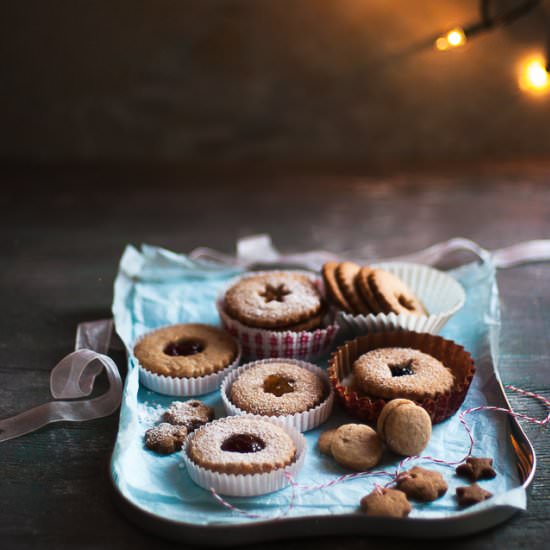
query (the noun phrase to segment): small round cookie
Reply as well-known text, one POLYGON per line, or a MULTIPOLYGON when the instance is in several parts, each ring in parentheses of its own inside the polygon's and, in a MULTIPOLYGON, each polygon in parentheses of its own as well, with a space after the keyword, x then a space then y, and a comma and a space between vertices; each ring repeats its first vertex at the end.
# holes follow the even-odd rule
POLYGON ((338 262, 331 261, 325 263, 322 267, 322 276, 327 294, 335 304, 339 308, 349 313, 353 313, 353 308, 342 292, 336 278, 336 270, 339 264, 338 262))
POLYGON ((178 324, 155 330, 147 334, 139 340, 134 349, 134 355, 144 369, 157 374, 173 377, 200 377, 222 370, 228 366, 236 359, 238 352, 237 344, 227 332, 213 326, 202 324, 178 324))
POLYGON ((198 400, 194 399, 183 402, 181 401, 173 401, 163 415, 163 420, 171 425, 185 426, 189 432, 193 431, 199 427, 211 421, 214 416, 214 409, 210 407, 198 400))
POLYGON ((280 361, 254 365, 243 371, 233 383, 229 392, 232 403, 242 410, 251 413, 269 416, 275 416, 290 415, 306 411, 314 407, 322 401, 325 394, 325 389, 323 381, 317 374, 295 364, 282 360, 280 361))
POLYGON ((327 455, 332 456, 331 445, 332 445, 332 441, 336 432, 336 429, 330 429, 321 433, 318 440, 318 447, 321 453, 327 455))
POLYGON ((452 371, 434 357, 415 349, 391 347, 375 349, 360 356, 353 364, 353 372, 359 387, 368 395, 388 399, 393 399, 399 397, 419 401, 451 390, 455 381, 452 371))
POLYGON ((355 279, 360 270, 360 266, 352 262, 347 261, 339 264, 336 269, 336 279, 343 294, 352 307, 353 313, 360 314, 366 314, 370 313, 370 309, 356 290, 355 279))
POLYGON ((241 279, 226 291, 224 299, 224 307, 229 315, 244 324, 255 328, 274 329, 296 325, 319 315, 321 311, 323 303, 320 293, 311 279, 304 274, 279 271, 249 276, 241 279))
POLYGON ((342 465, 358 471, 364 471, 371 468, 380 462, 383 450, 381 442, 376 432, 368 426, 363 424, 346 424, 339 427, 333 436, 331 444, 331 453, 335 460, 342 465))
POLYGON ((378 435, 394 453, 404 456, 417 456, 426 447, 431 437, 432 425, 429 414, 421 407, 406 399, 394 399, 386 404, 382 410, 377 422, 378 435))
POLYGON ((373 269, 368 276, 368 285, 383 313, 387 314, 392 313, 399 314, 403 313, 411 315, 427 315, 426 310, 420 301, 402 280, 393 274, 381 269, 373 269))
POLYGON ((188 434, 188 431, 185 426, 177 426, 167 423, 162 423, 146 431, 145 436, 145 445, 151 450, 160 454, 170 454, 180 450, 188 434))
POLYGON ((187 451, 189 458, 198 465, 208 470, 230 474, 251 474, 267 472, 287 466, 295 460, 297 450, 295 445, 288 433, 282 427, 267 421, 251 417, 241 416, 228 417, 208 424, 199 429, 191 439, 187 451))

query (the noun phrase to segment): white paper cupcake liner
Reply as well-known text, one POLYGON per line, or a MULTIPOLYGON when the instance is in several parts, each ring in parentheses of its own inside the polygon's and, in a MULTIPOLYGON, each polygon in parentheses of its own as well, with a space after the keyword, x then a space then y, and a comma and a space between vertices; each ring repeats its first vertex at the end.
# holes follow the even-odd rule
POLYGON ((239 365, 241 358, 241 347, 237 340, 237 355, 234 361, 222 370, 199 377, 172 377, 151 372, 143 367, 139 362, 133 353, 135 346, 144 335, 135 341, 132 347, 132 357, 138 366, 139 372, 139 380, 141 384, 151 390, 164 395, 181 397, 186 396, 195 396, 202 395, 213 392, 219 388, 225 376, 239 365))
MULTIPOLYGON (((227 474, 216 472, 203 468, 192 461, 188 455, 188 449, 190 441, 203 427, 192 433, 187 439, 182 452, 183 458, 188 474, 195 483, 206 490, 214 489, 220 495, 243 497, 262 495, 279 490, 289 485, 289 481, 285 473, 286 472, 295 478, 303 466, 306 448, 306 441, 302 434, 293 428, 285 425, 277 420, 272 418, 253 415, 249 415, 253 418, 261 419, 283 427, 291 438, 296 448, 296 457, 294 462, 286 467, 277 469, 270 472, 254 474, 227 474)), ((227 421, 223 418, 212 422, 214 423, 227 421)))
POLYGON ((336 322, 346 334, 355 336, 368 333, 400 329, 426 333, 437 334, 451 317, 464 306, 465 298, 465 292, 461 285, 450 275, 428 266, 399 262, 376 263, 371 266, 383 269, 399 277, 421 301, 429 313, 428 315, 391 314, 381 314, 356 315, 339 311, 336 318, 336 322))
MULTIPOLYGON (((307 362, 290 359, 283 359, 287 362, 294 364, 311 372, 321 377, 325 386, 327 393, 326 398, 319 404, 315 407, 309 410, 291 415, 277 416, 262 416, 266 418, 276 419, 287 427, 291 427, 301 432, 305 432, 315 428, 325 422, 331 413, 334 401, 334 393, 330 381, 326 372, 317 366, 307 362)), ((253 362, 242 366, 228 374, 223 381, 221 386, 220 393, 226 414, 230 416, 246 415, 250 413, 241 409, 232 403, 230 399, 230 388, 234 381, 246 370, 259 365, 280 362, 280 359, 267 359, 253 362)))

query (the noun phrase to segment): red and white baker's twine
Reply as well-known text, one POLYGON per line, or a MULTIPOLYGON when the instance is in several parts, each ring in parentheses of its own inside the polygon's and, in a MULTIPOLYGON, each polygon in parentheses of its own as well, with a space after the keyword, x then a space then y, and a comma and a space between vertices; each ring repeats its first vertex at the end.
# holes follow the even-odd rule
MULTIPOLYGON (((288 480, 291 487, 291 493, 287 507, 280 513, 274 516, 257 514, 248 512, 233 505, 218 494, 214 489, 210 487, 210 492, 216 501, 228 509, 250 519, 275 519, 287 516, 294 509, 297 491, 307 492, 325 489, 350 480, 361 478, 381 476, 390 477, 390 481, 386 483, 385 488, 404 478, 407 474, 401 471, 404 465, 412 461, 426 461, 450 467, 463 463, 472 453, 475 443, 472 430, 464 418, 468 415, 480 411, 501 412, 533 424, 544 426, 550 424, 550 400, 539 394, 521 389, 511 385, 506 385, 505 388, 522 395, 539 400, 546 406, 549 411, 544 419, 539 419, 501 407, 484 405, 466 409, 459 414, 459 421, 464 426, 469 438, 469 448, 465 456, 456 461, 447 461, 431 456, 415 456, 407 457, 400 461, 394 472, 382 470, 374 471, 357 472, 340 476, 322 484, 314 485, 299 485, 289 472, 285 472, 285 476, 288 480)), ((375 483, 373 490, 382 491, 382 487, 375 483)))

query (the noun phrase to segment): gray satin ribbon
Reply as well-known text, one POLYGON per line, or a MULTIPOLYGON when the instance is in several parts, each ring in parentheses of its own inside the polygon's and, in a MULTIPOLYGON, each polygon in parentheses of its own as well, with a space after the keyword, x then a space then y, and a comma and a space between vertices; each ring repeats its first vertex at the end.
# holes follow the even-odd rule
MULTIPOLYGON (((55 400, 35 407, 12 417, 0 421, 0 443, 32 432, 50 423, 64 421, 74 422, 95 419, 110 415, 118 409, 122 394, 122 381, 117 367, 113 360, 103 353, 89 349, 78 349, 62 359, 53 369, 50 376, 50 391, 55 400), (96 378, 104 370, 107 376, 110 388, 100 396, 85 400, 74 400, 89 396, 93 390, 96 378)), ((77 329, 76 348, 87 346, 107 352, 112 332, 112 319, 80 324, 77 329)))
MULTIPOLYGON (((50 423, 62 421, 84 421, 108 416, 118 409, 122 395, 122 381, 116 365, 106 354, 110 346, 113 326, 112 320, 101 320, 78 325, 75 347, 76 351, 63 358, 52 370, 50 378, 50 391, 55 400, 33 408, 17 415, 0 421, 0 443, 34 431, 50 423), (89 396, 92 392, 96 378, 104 369, 109 382, 109 390, 98 397, 86 400, 75 400, 89 396)), ((223 265, 239 266, 245 269, 255 265, 281 264, 310 269, 318 271, 326 261, 348 258, 366 262, 367 250, 350 251, 340 255, 320 250, 296 254, 282 255, 274 248, 270 236, 263 234, 245 238, 237 241, 237 256, 232 256, 207 248, 194 249, 188 256, 193 259, 214 261, 223 265)), ((550 260, 550 240, 529 241, 491 252, 487 251, 471 240, 460 238, 454 238, 409 255, 399 257, 392 260, 417 262, 429 265, 436 263, 449 253, 459 251, 469 251, 482 260, 491 259, 498 268, 506 268, 526 263, 550 260)))

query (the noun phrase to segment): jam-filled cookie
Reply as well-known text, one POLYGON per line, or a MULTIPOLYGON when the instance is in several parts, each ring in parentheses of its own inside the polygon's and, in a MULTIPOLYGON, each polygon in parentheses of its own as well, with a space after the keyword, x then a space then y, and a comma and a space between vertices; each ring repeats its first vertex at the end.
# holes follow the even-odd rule
POLYGON ((149 333, 139 340, 134 349, 134 354, 143 368, 153 373, 171 377, 200 377, 220 371, 227 367, 237 358, 238 350, 237 344, 230 335, 222 330, 212 326, 203 324, 178 324, 156 330, 149 333))
POLYGON ((271 362, 252 366, 241 373, 231 386, 230 393, 230 398, 233 404, 245 412, 270 416, 290 415, 309 410, 319 404, 324 398, 326 391, 323 381, 317 374, 295 364, 282 360, 278 362, 271 362))
POLYGON ((208 470, 228 474, 251 474, 269 472, 292 464, 296 458, 297 450, 293 440, 284 428, 266 420, 244 416, 236 416, 218 420, 199 428, 192 437, 187 448, 187 453, 192 462, 208 470))
POLYGON ((353 363, 353 371, 357 386, 368 395, 388 399, 393 399, 399 397, 419 401, 451 390, 455 381, 452 371, 434 357, 415 349, 394 347, 376 349, 362 355, 353 363))
POLYGON ((276 330, 312 330, 318 327, 322 321, 323 300, 319 291, 312 280, 304 274, 280 271, 275 271, 243 277, 226 291, 224 299, 224 307, 228 315, 245 325, 257 328, 276 330))

